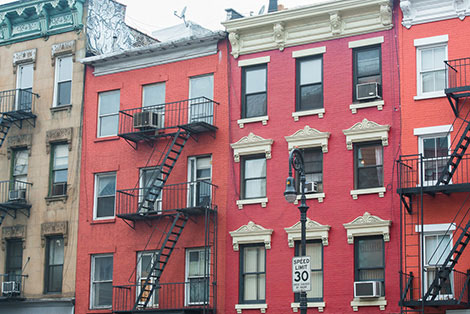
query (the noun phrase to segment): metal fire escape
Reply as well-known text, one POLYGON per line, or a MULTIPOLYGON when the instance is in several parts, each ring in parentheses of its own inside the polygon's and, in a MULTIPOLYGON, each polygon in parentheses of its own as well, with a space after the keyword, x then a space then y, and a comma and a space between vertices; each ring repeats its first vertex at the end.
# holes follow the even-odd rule
MULTIPOLYGON (((113 313, 134 313, 147 312, 172 313, 176 310, 180 313, 208 313, 215 310, 216 291, 212 293, 213 302, 204 302, 195 307, 181 303, 173 304, 166 299, 167 290, 175 290, 176 285, 168 288, 169 284, 161 282, 161 278, 182 233, 189 220, 199 216, 204 216, 205 233, 204 240, 204 261, 213 261, 211 270, 215 273, 212 277, 214 288, 216 283, 215 266, 215 257, 217 208, 213 203, 216 188, 209 182, 191 182, 172 184, 166 184, 189 138, 196 140, 202 133, 215 134, 215 112, 217 103, 204 97, 120 111, 120 123, 119 136, 124 138, 137 151, 139 143, 146 143, 154 148, 147 164, 155 170, 144 187, 138 187, 142 181, 140 177, 135 188, 118 191, 117 216, 121 218, 135 230, 137 221, 143 221, 152 227, 151 221, 157 221, 154 226, 164 225, 158 245, 154 250, 155 254, 146 278, 133 285, 115 286, 113 296, 113 313), (195 187, 199 190, 209 191, 203 200, 191 201, 187 196, 191 188, 195 187), (158 149, 159 157, 153 156, 158 149), (154 305, 158 300, 158 306, 154 305)), ((210 279, 209 265, 204 269, 210 279)), ((147 242, 151 242, 153 236, 152 232, 147 242)), ((182 289, 186 289, 186 283, 183 283, 182 289)))

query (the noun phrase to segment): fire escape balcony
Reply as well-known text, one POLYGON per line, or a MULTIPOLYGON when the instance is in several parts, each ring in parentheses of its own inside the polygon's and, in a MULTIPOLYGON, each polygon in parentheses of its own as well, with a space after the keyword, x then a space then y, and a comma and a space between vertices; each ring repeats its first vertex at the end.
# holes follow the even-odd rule
POLYGON ((30 213, 31 204, 29 200, 32 183, 25 182, 17 180, 7 180, 5 181, 0 181, 0 211, 3 215, 2 216, 3 218, 5 214, 12 216, 10 217, 16 218, 17 211, 21 213, 28 217, 30 213))
POLYGON ((16 274, 11 273, 9 274, 0 274, 1 289, 0 302, 4 302, 21 301, 25 300, 24 293, 24 285, 28 275, 16 274))
POLYGON ((33 119, 37 116, 33 114, 36 102, 39 95, 32 92, 28 90, 14 89, 13 90, 1 91, 0 94, 0 114, 7 116, 12 122, 20 121, 28 119, 33 119))
POLYGON ((175 215, 178 211, 188 216, 195 215, 203 215, 207 209, 211 212, 216 211, 217 205, 214 203, 217 186, 205 181, 199 181, 195 182, 189 182, 164 185, 159 192, 157 198, 153 203, 143 197, 148 194, 149 190, 155 188, 138 188, 119 190, 117 192, 117 207, 116 212, 118 217, 132 221, 154 219, 158 219, 164 216, 175 215))
POLYGON ((470 57, 465 58, 457 59, 445 61, 447 69, 447 87, 445 90, 445 94, 446 94, 453 111, 456 117, 459 116, 459 112, 461 108, 459 106, 459 99, 469 97, 470 95, 470 57))
POLYGON ((130 109, 119 111, 119 129, 118 136, 135 143, 140 141, 151 140, 173 134, 179 129, 183 129, 190 134, 197 134, 207 132, 214 132, 218 129, 215 125, 216 115, 216 111, 218 103, 205 97, 196 98, 161 104, 130 109))

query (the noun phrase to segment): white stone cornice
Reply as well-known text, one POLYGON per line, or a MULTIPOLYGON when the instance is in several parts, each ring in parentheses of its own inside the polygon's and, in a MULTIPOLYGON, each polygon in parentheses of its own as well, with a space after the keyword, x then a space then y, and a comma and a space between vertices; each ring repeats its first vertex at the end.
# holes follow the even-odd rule
POLYGON ((389 220, 384 220, 377 216, 372 215, 366 211, 365 214, 356 218, 352 221, 348 223, 342 224, 347 231, 347 240, 349 244, 354 244, 354 237, 359 236, 383 235, 384 241, 390 241, 390 233, 389 229, 392 222, 389 220))
POLYGON ((382 141, 383 146, 388 146, 388 132, 390 128, 390 125, 381 125, 375 122, 367 120, 366 118, 361 122, 357 123, 350 128, 342 131, 346 137, 347 149, 352 150, 354 142, 359 142, 379 140, 382 141))
MULTIPOLYGON (((330 227, 329 225, 322 225, 319 223, 308 218, 307 217, 306 228, 306 240, 313 240, 318 239, 322 240, 323 247, 328 245, 328 234, 330 227)), ((301 225, 300 221, 288 228, 284 228, 287 234, 288 238, 288 246, 292 248, 294 245, 295 241, 301 241, 301 225)))
POLYGON ((273 229, 267 229, 260 225, 255 224, 252 220, 247 224, 242 226, 236 230, 229 232, 232 238, 232 242, 234 251, 239 251, 239 244, 247 244, 264 243, 266 249, 271 249, 271 234, 273 233, 273 229))
POLYGON ((229 34, 229 39, 232 46, 232 55, 236 58, 240 55, 275 49, 282 50, 287 47, 328 40, 336 38, 345 37, 392 29, 392 15, 391 2, 387 0, 343 0, 341 1, 331 1, 255 16, 231 20, 222 23, 229 34))
POLYGON ((304 128, 297 131, 293 134, 289 136, 285 136, 285 138, 288 143, 288 149, 290 150, 296 147, 301 148, 318 147, 322 147, 322 152, 324 153, 328 152, 328 141, 330 134, 329 132, 322 132, 307 125, 304 128))
POLYGON ((270 139, 265 139, 250 132, 248 136, 243 137, 238 141, 236 143, 230 144, 234 152, 234 158, 235 162, 240 162, 240 156, 245 155, 251 155, 263 153, 266 157, 266 159, 271 159, 271 146, 274 140, 270 139))
POLYGON ((413 25, 455 18, 458 18, 463 21, 465 17, 470 15, 470 1, 462 0, 447 0, 435 1, 431 6, 429 2, 430 1, 400 0, 400 7, 403 14, 402 25, 409 29, 413 25))

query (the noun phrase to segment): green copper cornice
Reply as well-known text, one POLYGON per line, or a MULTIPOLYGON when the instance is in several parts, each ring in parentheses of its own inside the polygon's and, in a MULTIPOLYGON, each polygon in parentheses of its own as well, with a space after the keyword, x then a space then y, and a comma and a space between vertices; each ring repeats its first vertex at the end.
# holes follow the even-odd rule
POLYGON ((0 6, 0 45, 5 45, 17 42, 29 40, 41 37, 46 37, 83 28, 83 18, 84 4, 85 0, 31 0, 29 1, 17 1, 0 6))

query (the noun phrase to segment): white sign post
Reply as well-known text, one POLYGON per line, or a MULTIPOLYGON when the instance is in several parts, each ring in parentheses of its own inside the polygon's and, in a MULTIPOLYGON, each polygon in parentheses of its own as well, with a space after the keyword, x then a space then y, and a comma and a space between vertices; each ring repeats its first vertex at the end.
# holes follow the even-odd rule
POLYGON ((311 290, 311 261, 310 256, 301 256, 299 257, 294 257, 292 261, 292 279, 293 293, 297 293, 311 290))

